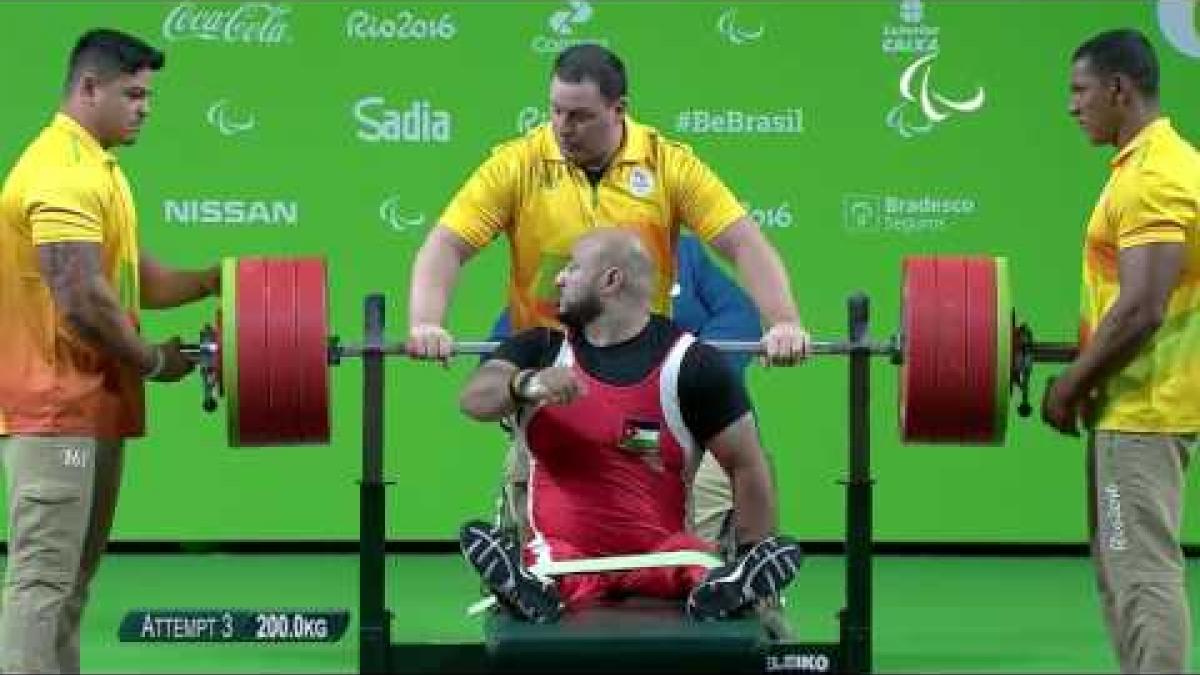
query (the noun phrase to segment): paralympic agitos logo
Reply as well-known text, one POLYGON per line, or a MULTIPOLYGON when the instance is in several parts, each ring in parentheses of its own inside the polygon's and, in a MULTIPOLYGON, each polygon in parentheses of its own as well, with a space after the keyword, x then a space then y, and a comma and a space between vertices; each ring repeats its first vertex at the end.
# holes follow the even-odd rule
POLYGON ((973 113, 979 111, 985 102, 986 95, 983 86, 977 87, 974 94, 966 98, 952 98, 937 91, 932 82, 933 63, 938 56, 936 52, 920 56, 902 72, 899 84, 899 90, 903 100, 889 111, 886 117, 887 126, 894 129, 901 137, 908 138, 931 132, 937 124, 945 121, 952 115, 960 113, 973 113))

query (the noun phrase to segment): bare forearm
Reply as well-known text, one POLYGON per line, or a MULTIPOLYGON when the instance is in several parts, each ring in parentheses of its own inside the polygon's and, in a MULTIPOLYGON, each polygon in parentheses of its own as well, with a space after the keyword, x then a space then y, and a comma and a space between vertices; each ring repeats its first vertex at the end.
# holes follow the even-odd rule
POLYGON ((755 222, 746 217, 732 224, 711 243, 736 268, 746 290, 753 300, 765 324, 771 326, 781 323, 800 323, 799 314, 791 292, 790 283, 786 270, 776 251, 766 239, 755 222))
POLYGON ((410 284, 409 326, 426 324, 443 325, 447 308, 462 267, 471 254, 470 249, 457 236, 440 225, 430 235, 419 251, 413 265, 410 284))
POLYGON ((214 267, 201 270, 180 270, 161 268, 154 274, 143 278, 141 297, 142 306, 149 309, 162 309, 176 307, 194 302, 219 293, 219 268, 214 267))
POLYGON ((516 367, 506 363, 491 362, 480 367, 476 372, 460 397, 460 408, 464 414, 474 419, 487 422, 499 420, 516 412, 517 404, 510 391, 510 382, 517 371, 516 367))
POLYGON ((61 243, 38 246, 39 262, 44 280, 51 293, 58 311, 69 326, 85 342, 142 372, 152 369, 155 359, 153 349, 139 337, 108 281, 100 274, 98 249, 94 245, 79 243, 61 243))
POLYGON ((746 246, 738 258, 736 264, 748 292, 754 300, 766 324, 771 325, 788 322, 799 322, 799 315, 790 287, 790 281, 779 257, 773 249, 765 245, 746 246))
POLYGON ((1150 339, 1161 324, 1161 316, 1146 307, 1118 302, 1105 315, 1085 348, 1068 371, 1069 376, 1076 379, 1080 391, 1089 392, 1102 385, 1106 379, 1126 366, 1150 339))

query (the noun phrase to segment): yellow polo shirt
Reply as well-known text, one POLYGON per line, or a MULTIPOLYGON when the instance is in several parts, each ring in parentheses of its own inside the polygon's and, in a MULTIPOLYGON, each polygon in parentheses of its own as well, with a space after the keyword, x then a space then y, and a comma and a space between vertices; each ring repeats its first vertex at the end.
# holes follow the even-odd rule
POLYGON ((498 147, 461 188, 442 215, 439 222, 479 249, 502 233, 509 238, 511 263, 508 293, 514 332, 536 326, 557 326, 557 290, 554 278, 570 258, 572 244, 583 234, 596 227, 619 226, 639 233, 656 265, 657 275, 653 298, 653 311, 670 314, 670 292, 675 276, 675 248, 681 224, 689 227, 702 239, 709 242, 747 212, 721 180, 684 145, 667 140, 651 127, 641 125, 626 117, 623 145, 601 180, 593 187, 583 170, 564 158, 548 123, 498 147))
POLYGON ((1112 172, 1088 223, 1084 254, 1080 341, 1085 344, 1120 294, 1118 255, 1122 249, 1159 242, 1183 244, 1188 251, 1182 277, 1170 297, 1164 324, 1127 367, 1109 379, 1102 392, 1105 403, 1097 424, 1098 429, 1135 432, 1200 432, 1200 153, 1177 134, 1167 118, 1159 118, 1137 134, 1111 161, 1112 172))
POLYGON ((143 387, 141 375, 79 339, 61 317, 40 272, 36 246, 60 242, 94 242, 101 247, 101 269, 117 293, 132 322, 137 325, 139 300, 137 221, 129 186, 114 158, 73 118, 61 113, 31 143, 13 166, 0 190, 0 374, 0 434, 41 434, 74 435, 113 439, 141 435, 144 424, 143 387))

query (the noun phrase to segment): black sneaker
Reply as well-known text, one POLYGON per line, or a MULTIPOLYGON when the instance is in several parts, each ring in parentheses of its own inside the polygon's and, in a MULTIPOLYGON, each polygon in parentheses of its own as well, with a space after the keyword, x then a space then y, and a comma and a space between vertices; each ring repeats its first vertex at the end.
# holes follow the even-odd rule
POLYGON ((792 581, 801 562, 802 553, 796 541, 788 537, 776 536, 760 541, 741 557, 731 563, 710 570, 705 579, 691 591, 687 604, 687 612, 693 619, 704 620, 725 619, 751 606, 759 600, 776 595, 792 581))
POLYGON ((552 581, 544 581, 531 573, 521 564, 519 549, 514 539, 497 528, 482 521, 472 521, 461 527, 459 540, 462 553, 477 571, 484 583, 500 603, 521 619, 536 623, 547 623, 555 621, 561 616, 564 606, 552 581))

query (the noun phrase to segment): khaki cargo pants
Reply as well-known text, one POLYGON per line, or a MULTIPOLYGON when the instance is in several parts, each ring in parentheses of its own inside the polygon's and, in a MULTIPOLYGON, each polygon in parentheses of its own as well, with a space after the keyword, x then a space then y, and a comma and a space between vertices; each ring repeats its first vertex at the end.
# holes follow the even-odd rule
POLYGON ((8 552, 0 619, 0 670, 6 673, 78 673, 80 668, 80 624, 89 584, 96 571, 112 525, 120 483, 123 447, 121 442, 72 437, 0 436, 0 458, 4 463, 8 500, 8 552))
POLYGON ((1187 673, 1191 664, 1191 621, 1185 587, 1184 559, 1180 543, 1183 478, 1195 446, 1196 434, 1142 433, 1095 431, 1090 439, 1088 479, 1091 546, 1106 628, 1123 673, 1187 673))

